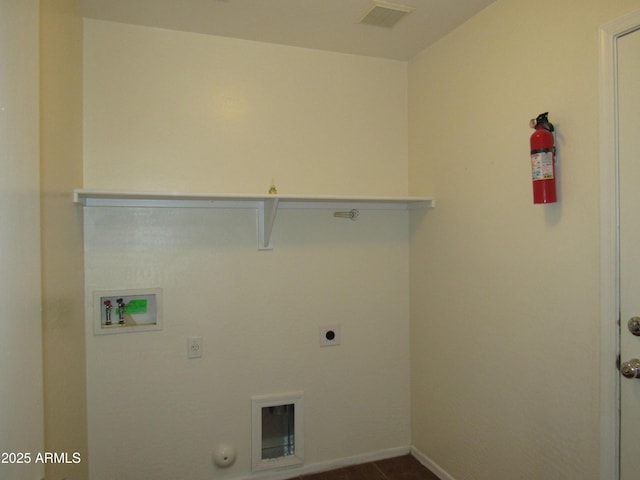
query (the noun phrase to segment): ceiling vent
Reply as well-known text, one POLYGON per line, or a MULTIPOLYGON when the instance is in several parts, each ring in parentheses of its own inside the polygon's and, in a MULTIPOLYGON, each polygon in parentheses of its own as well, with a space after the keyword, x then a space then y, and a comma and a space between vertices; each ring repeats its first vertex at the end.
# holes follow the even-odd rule
POLYGON ((369 8, 359 22, 359 23, 371 25, 388 28, 392 28, 397 22, 416 9, 413 7, 383 1, 375 0, 369 8))

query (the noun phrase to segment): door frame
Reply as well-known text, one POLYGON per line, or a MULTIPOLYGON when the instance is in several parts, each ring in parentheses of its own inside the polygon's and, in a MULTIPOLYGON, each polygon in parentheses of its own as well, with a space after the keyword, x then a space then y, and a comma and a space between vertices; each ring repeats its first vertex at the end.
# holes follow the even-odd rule
POLYGON ((599 63, 600 166, 600 366, 600 480, 619 480, 620 430, 619 426, 620 376, 616 365, 620 349, 619 326, 619 300, 620 296, 619 273, 619 252, 618 163, 619 159, 618 140, 617 41, 621 37, 640 28, 640 8, 599 27, 600 50, 599 63))

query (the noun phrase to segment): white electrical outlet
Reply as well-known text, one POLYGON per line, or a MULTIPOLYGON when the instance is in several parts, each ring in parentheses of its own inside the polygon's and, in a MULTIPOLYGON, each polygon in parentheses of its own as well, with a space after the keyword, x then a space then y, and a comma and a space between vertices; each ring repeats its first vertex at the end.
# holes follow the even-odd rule
POLYGON ((319 328, 319 341, 321 347, 328 346, 336 346, 341 344, 340 326, 334 325, 332 326, 323 326, 319 328))
POLYGON ((198 358, 202 357, 202 337, 198 336, 190 336, 187 340, 187 348, 188 358, 198 358))

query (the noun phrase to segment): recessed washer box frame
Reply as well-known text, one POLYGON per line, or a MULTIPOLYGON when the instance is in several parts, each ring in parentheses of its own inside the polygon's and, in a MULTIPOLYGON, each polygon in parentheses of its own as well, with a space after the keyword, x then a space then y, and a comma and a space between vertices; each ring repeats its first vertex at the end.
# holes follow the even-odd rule
POLYGON ((94 323, 94 335, 126 333, 162 330, 163 326, 162 315, 162 292, 160 288, 148 288, 144 289, 94 290, 92 300, 94 323), (116 300, 122 299, 125 305, 123 317, 124 323, 120 323, 119 307, 116 300), (106 301, 110 301, 112 306, 111 313, 111 324, 107 322, 106 301))

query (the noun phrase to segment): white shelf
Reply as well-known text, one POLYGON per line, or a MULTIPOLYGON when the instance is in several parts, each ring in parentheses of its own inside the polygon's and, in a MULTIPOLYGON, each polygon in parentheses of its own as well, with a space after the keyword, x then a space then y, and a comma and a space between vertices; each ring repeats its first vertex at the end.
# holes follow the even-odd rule
POLYGON ((235 194, 198 194, 125 192, 76 189, 74 193, 74 202, 87 207, 127 207, 186 208, 190 207, 209 208, 253 208, 257 209, 258 233, 258 248, 262 250, 272 250, 270 239, 278 208, 320 208, 340 210, 361 209, 390 209, 399 210, 433 208, 436 201, 430 197, 397 197, 313 195, 287 195, 277 194, 273 195, 235 194))

